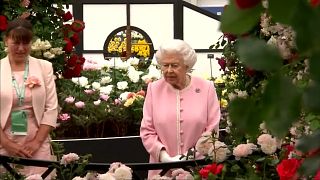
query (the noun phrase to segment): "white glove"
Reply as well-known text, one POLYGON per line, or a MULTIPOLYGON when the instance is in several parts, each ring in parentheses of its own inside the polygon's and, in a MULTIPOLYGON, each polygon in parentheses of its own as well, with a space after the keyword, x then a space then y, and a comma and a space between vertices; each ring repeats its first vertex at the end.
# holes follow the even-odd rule
POLYGON ((178 155, 173 157, 169 156, 169 155, 165 150, 161 150, 160 152, 160 156, 159 158, 160 162, 171 162, 180 161, 180 159, 178 159, 182 156, 180 155, 178 155))

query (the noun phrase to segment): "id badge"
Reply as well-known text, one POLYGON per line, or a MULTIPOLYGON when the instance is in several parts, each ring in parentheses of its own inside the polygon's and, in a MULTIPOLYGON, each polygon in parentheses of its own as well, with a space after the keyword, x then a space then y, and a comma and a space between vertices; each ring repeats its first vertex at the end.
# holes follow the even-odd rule
POLYGON ((11 114, 11 130, 14 135, 27 135, 27 114, 26 112, 22 110, 17 110, 19 111, 13 111, 11 114))

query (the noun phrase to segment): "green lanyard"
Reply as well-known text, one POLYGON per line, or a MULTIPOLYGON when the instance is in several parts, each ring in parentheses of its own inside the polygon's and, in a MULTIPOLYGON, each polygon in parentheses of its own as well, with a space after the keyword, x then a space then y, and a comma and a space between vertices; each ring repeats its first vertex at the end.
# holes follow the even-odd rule
POLYGON ((24 79, 23 83, 20 88, 15 77, 14 76, 13 74, 12 77, 12 81, 14 88, 15 88, 18 99, 19 106, 22 106, 24 101, 25 95, 25 81, 27 80, 29 69, 29 65, 28 61, 26 61, 24 75, 24 79))

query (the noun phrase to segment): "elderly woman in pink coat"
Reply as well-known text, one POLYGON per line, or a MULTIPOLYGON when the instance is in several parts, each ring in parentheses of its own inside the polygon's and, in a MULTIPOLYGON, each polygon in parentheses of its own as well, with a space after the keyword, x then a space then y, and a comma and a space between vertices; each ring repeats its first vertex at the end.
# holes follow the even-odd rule
MULTIPOLYGON (((0 61, 0 98, 1 102, 0 106, 1 110, 0 145, 0 154, 3 155, 44 160, 51 160, 50 145, 50 141, 49 134, 56 125, 58 110, 58 104, 52 65, 50 62, 43 60, 34 58, 29 55, 31 50, 31 43, 33 35, 32 30, 32 24, 28 21, 24 19, 17 19, 9 22, 4 39, 5 44, 7 47, 7 56, 0 61)), ((36 174, 42 174, 46 169, 38 167, 26 167, 20 172, 26 176, 36 174)))
MULTIPOLYGON (((190 148, 194 147, 197 141, 204 132, 215 130, 218 131, 220 116, 220 108, 219 103, 213 82, 196 77, 189 74, 197 59, 195 51, 183 40, 175 39, 161 46, 156 53, 155 57, 161 68, 163 74, 163 78, 149 84, 143 110, 143 117, 140 129, 140 135, 143 143, 150 156, 150 163, 179 161, 181 154, 185 154, 190 148)), ((162 170, 151 170, 148 175, 148 179, 150 179, 162 170)))

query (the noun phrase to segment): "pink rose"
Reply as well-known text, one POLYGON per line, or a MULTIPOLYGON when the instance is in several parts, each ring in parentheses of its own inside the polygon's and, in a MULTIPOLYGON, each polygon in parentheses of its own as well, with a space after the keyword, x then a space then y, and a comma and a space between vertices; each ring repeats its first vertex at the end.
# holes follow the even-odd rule
POLYGON ((105 94, 101 94, 100 97, 102 100, 107 101, 109 98, 109 96, 105 94))
POLYGON ((71 96, 67 97, 64 101, 69 104, 73 103, 75 100, 75 98, 71 96))
POLYGON ((58 117, 60 120, 65 121, 69 119, 70 119, 70 115, 66 113, 62 113, 64 114, 60 114, 58 117))
POLYGON ((93 94, 95 91, 91 89, 87 89, 83 91, 87 94, 93 94))
POLYGON ((73 153, 68 153, 70 154, 63 155, 61 159, 60 164, 67 165, 67 164, 71 164, 71 163, 76 161, 80 159, 80 158, 77 154, 73 153))
POLYGON ((240 160, 241 157, 246 157, 251 154, 252 154, 253 150, 257 148, 257 146, 251 143, 247 143, 249 144, 241 144, 236 147, 233 151, 233 155, 235 156, 236 160, 240 160))
POLYGON ((84 108, 85 107, 85 103, 81 101, 79 101, 75 103, 75 106, 78 108, 84 108))

